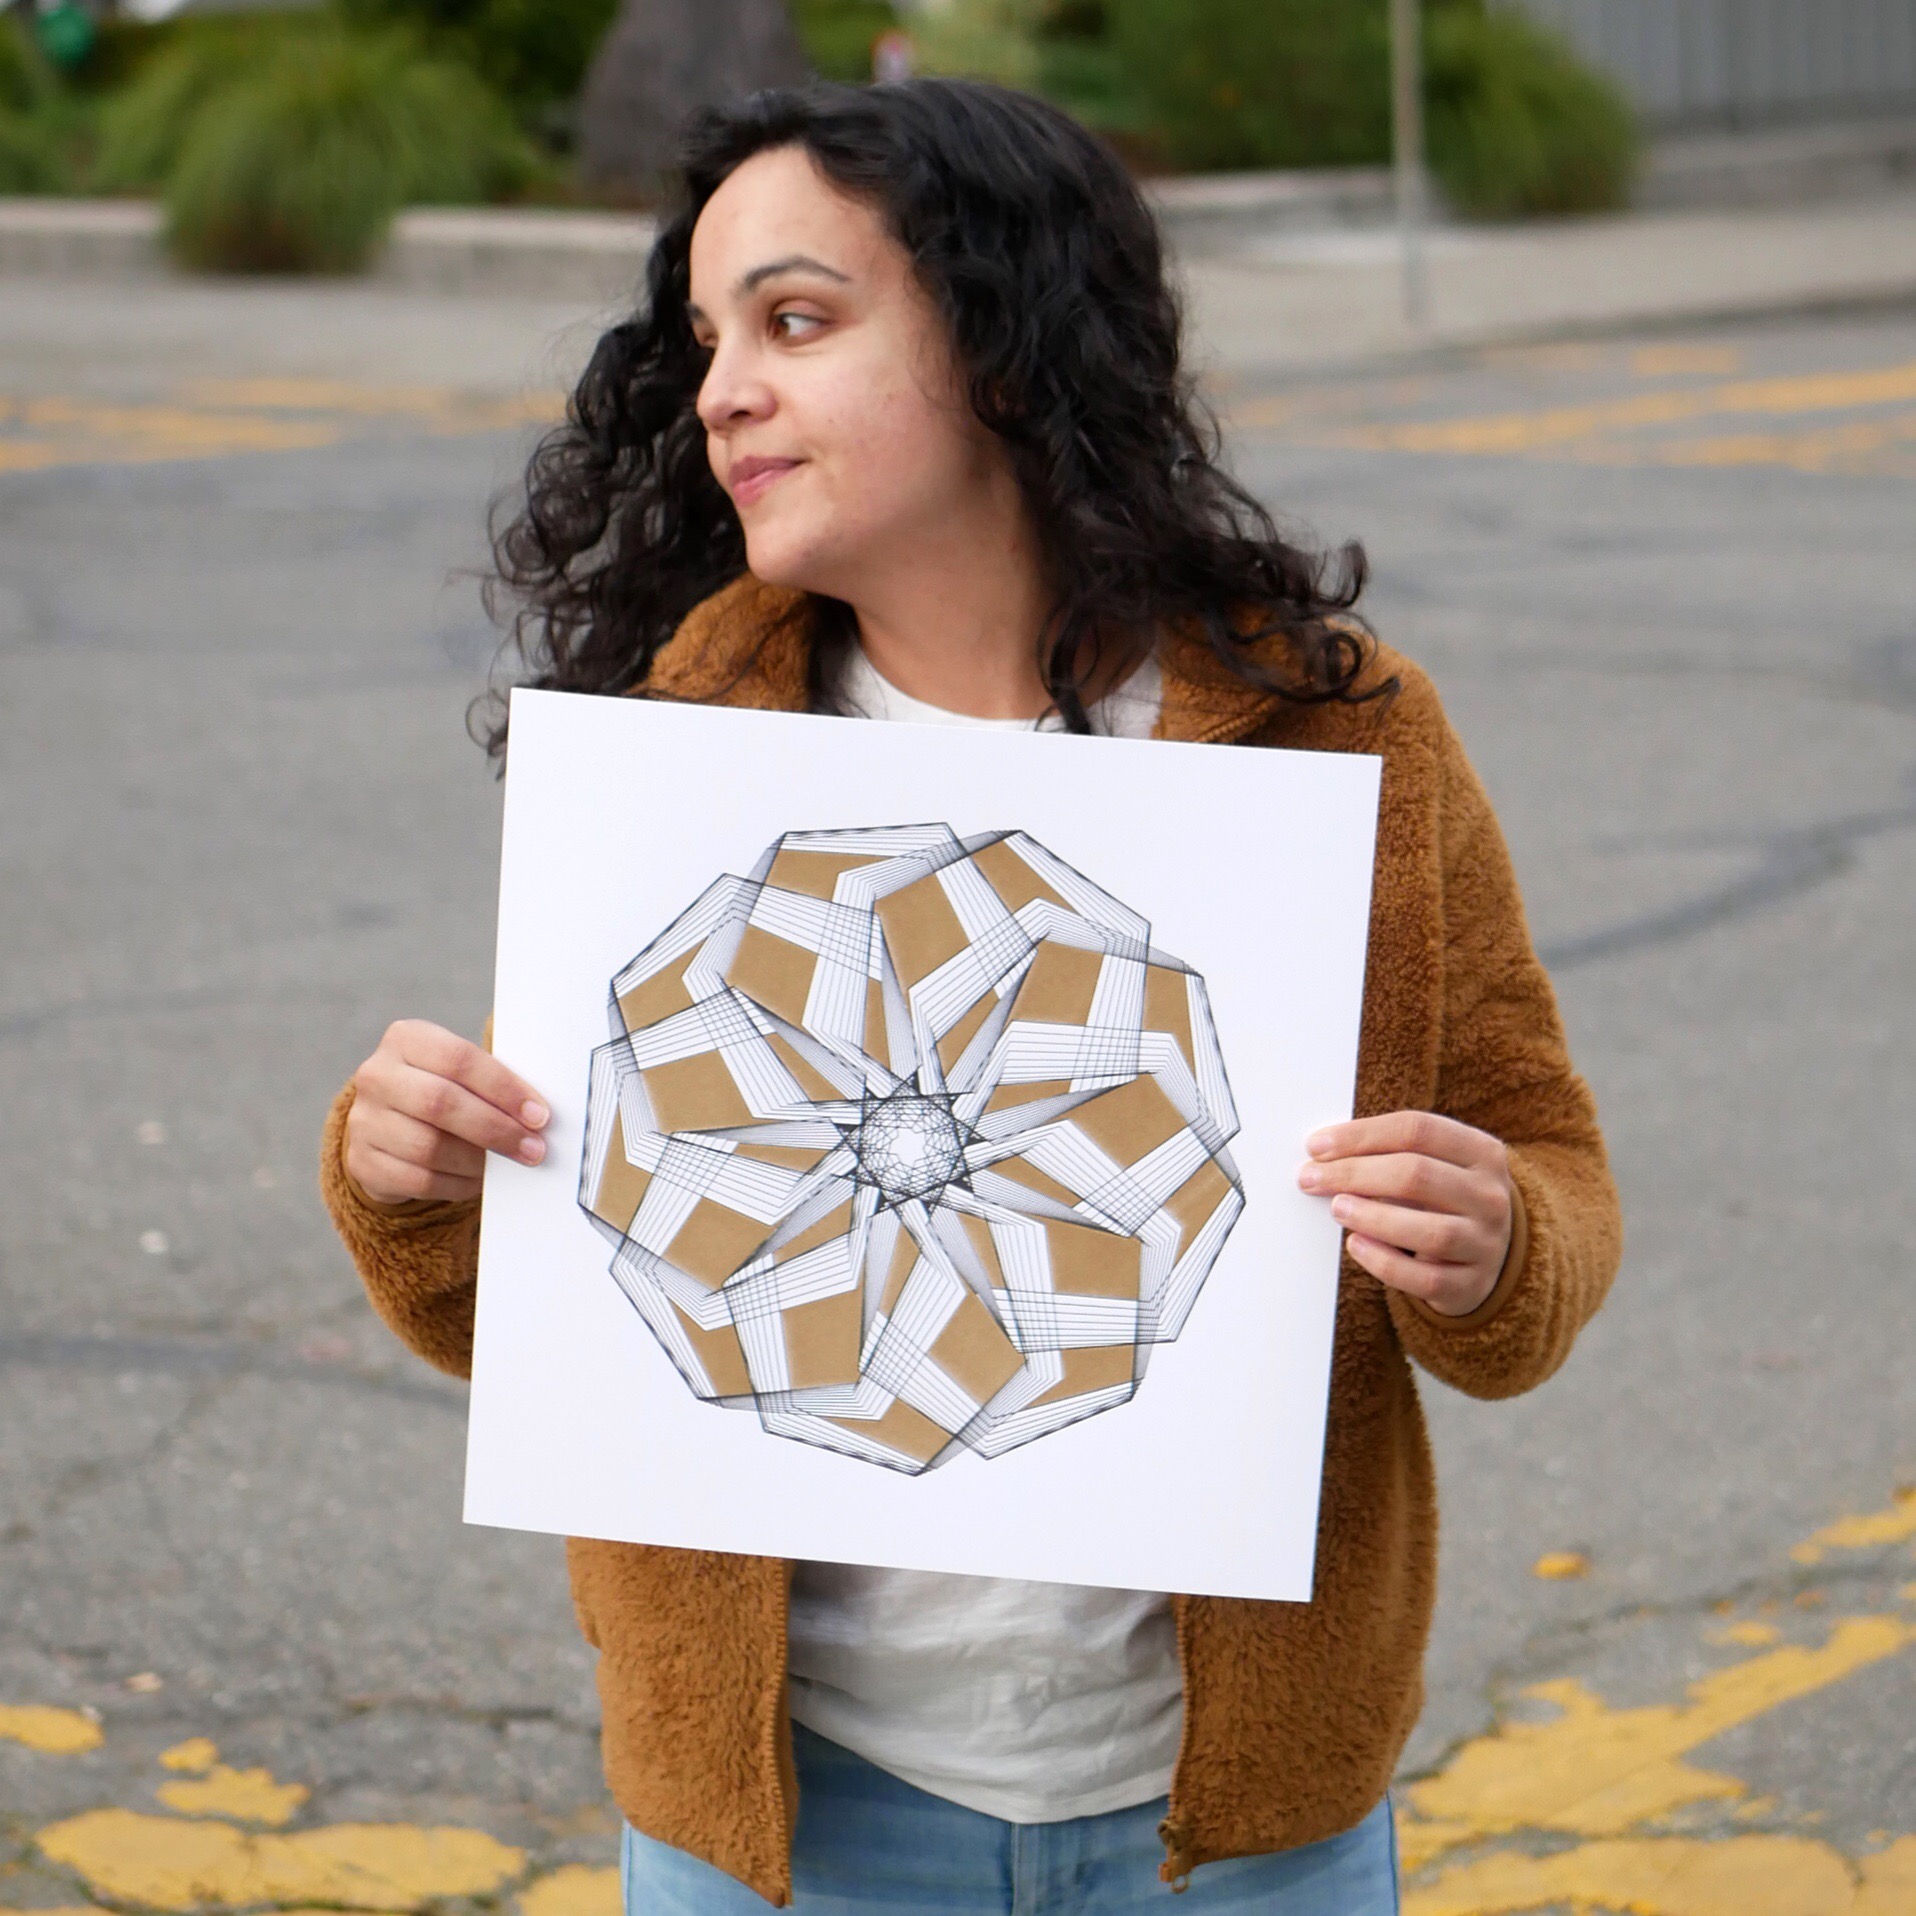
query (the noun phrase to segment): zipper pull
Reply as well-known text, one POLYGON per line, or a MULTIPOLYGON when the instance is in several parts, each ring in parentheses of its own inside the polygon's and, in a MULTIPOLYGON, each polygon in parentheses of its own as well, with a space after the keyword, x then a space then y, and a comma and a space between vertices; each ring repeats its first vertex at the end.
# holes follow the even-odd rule
POLYGON ((1158 1835, 1166 1850, 1166 1857, 1159 1867, 1160 1880, 1169 1884, 1174 1894, 1181 1894, 1187 1889, 1192 1866, 1189 1832, 1185 1825, 1167 1816, 1158 1826, 1158 1835))

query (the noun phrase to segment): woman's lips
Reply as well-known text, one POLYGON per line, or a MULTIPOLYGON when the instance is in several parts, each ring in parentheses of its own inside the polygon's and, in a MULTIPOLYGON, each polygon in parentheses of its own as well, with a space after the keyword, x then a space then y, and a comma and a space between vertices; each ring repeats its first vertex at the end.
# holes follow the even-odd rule
POLYGON ((782 476, 801 462, 793 459, 772 459, 752 457, 738 461, 731 469, 729 476, 731 494, 737 506, 750 505, 782 476))

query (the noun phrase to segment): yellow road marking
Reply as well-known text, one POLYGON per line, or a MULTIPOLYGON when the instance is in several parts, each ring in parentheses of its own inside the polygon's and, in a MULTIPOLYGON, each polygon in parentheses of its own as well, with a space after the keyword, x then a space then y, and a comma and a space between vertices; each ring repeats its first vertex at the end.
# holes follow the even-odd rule
POLYGON ((563 394, 539 392, 502 397, 437 386, 368 386, 346 381, 310 378, 201 379, 186 386, 183 396, 198 404, 270 411, 318 412, 365 418, 414 418, 460 430, 485 430, 527 423, 550 423, 563 413, 563 394))
MULTIPOLYGON (((1400 1793, 1399 1844, 1406 1876, 1437 1871, 1405 1891, 1404 1916, 1523 1916, 1565 1906, 1579 1916, 1916 1916, 1916 1836, 1907 1835, 1853 1864, 1832 1847, 1799 1835, 1743 1834, 1712 1840, 1664 1835, 1652 1820, 1700 1801, 1735 1802, 1738 1819, 1775 1813, 1773 1798, 1751 1798, 1741 1779, 1691 1766, 1683 1758, 1726 1731, 1853 1675, 1916 1644, 1916 1619, 1880 1614, 1839 1619, 1820 1647, 1776 1646, 1776 1627, 1751 1619, 1714 1630, 1712 1638, 1766 1650, 1691 1684, 1683 1702, 1613 1710, 1574 1679, 1542 1684, 1527 1693, 1558 1708, 1550 1722, 1505 1724, 1463 1747, 1440 1772, 1400 1793), (1542 1838, 1583 1839, 1548 1854, 1525 1853, 1542 1838)), ((310 1792, 222 1764, 212 1739, 196 1736, 161 1753, 161 1767, 194 1777, 160 1785, 161 1801, 200 1820, 103 1808, 42 1829, 38 1849, 104 1900, 169 1912, 274 1904, 372 1913, 419 1911, 441 1898, 494 1895, 525 1874, 526 1856, 477 1830, 345 1823, 286 1834, 247 1832, 234 1821, 289 1822, 310 1792)), ((618 1870, 571 1865, 533 1879, 518 1892, 518 1916, 618 1916, 618 1870)), ((1901 1490, 1888 1508, 1831 1522, 1792 1552, 1879 1548, 1916 1538, 1916 1490, 1901 1490)), ((99 1746, 99 1727, 78 1712, 31 1706, 0 1709, 0 1732, 54 1754, 99 1746)), ((1916 1604, 1916 1582, 1899 1593, 1916 1604)))
POLYGON ((188 1821, 110 1808, 83 1813, 39 1832, 38 1847, 48 1860, 76 1871, 94 1893, 109 1900, 171 1911, 264 1904, 335 1905, 370 1911, 408 1912, 440 1898, 494 1894, 523 1872, 526 1856, 477 1830, 345 1823, 286 1835, 255 1835, 222 1822, 188 1821))
MULTIPOLYGON (((1807 431, 1730 432, 1672 437, 1669 430, 1715 418, 1785 418, 1893 406, 1916 399, 1916 360, 1897 365, 1666 388, 1558 405, 1437 419, 1351 418, 1358 409, 1381 413, 1424 403, 1405 381, 1392 387, 1339 387, 1251 400, 1229 412, 1234 429, 1277 429, 1313 445, 1458 456, 1565 457, 1598 464, 1715 468, 1766 465, 1813 473, 1844 471, 1903 473, 1912 469, 1904 449, 1916 440, 1916 412, 1840 423, 1807 431)), ((1737 370, 1742 356, 1735 347, 1641 347, 1629 357, 1630 370, 1639 378, 1737 370)))
POLYGON ((619 1869, 571 1865, 559 1869, 531 1884, 518 1898, 522 1916, 620 1916, 622 1897, 619 1869))
POLYGON ((1710 1633, 1710 1641, 1752 1647, 1765 1647, 1781 1641, 1781 1631, 1774 1625, 1752 1619, 1736 1621, 1722 1630, 1710 1633))
POLYGON ((1617 429, 1666 425, 1717 414, 1759 414, 1777 416, 1865 407, 1916 399, 1916 361, 1899 366, 1861 371, 1731 382, 1709 387, 1645 393, 1572 405, 1438 421, 1417 421, 1353 429, 1353 440, 1384 449, 1479 454, 1511 454, 1559 446, 1617 429))
POLYGON ((1433 1883, 1405 1893, 1403 1916, 1510 1916, 1567 1904, 1573 1911, 1629 1911, 1634 1916, 1908 1916, 1916 1907, 1916 1838, 1908 1838, 1860 1864, 1860 1882, 1840 1853, 1811 1839, 1750 1834, 1717 1842, 1670 1838, 1627 1839, 1588 1844, 1544 1858, 1503 1851, 1446 1872, 1433 1883))
POLYGON ((1629 442, 1600 440, 1571 449, 1570 456, 1587 463, 1687 467, 1783 466, 1810 473, 1873 469, 1884 453, 1894 458, 1898 449, 1916 442, 1916 413, 1900 413, 1880 420, 1860 421, 1810 432, 1743 434, 1629 442))
POLYGON ((40 470, 77 462, 73 447, 42 441, 12 440, 0 439, 0 472, 19 472, 40 470))
POLYGON ((1791 1557, 1798 1562, 1815 1563, 1831 1549, 1853 1549, 1868 1548, 1916 1539, 1916 1485, 1900 1489, 1890 1507, 1878 1512, 1844 1517, 1818 1531, 1791 1550, 1791 1557))
POLYGON ((1732 375, 1741 370, 1743 355, 1741 349, 1731 346, 1700 344, 1671 344, 1637 348, 1630 356, 1630 370, 1636 377, 1651 378, 1689 375, 1694 376, 1732 375))
POLYGON ((1548 373, 1577 373, 1598 370, 1605 362, 1606 348, 1591 343, 1566 342, 1488 348, 1482 355, 1484 363, 1499 368, 1548 373))
POLYGON ((20 403, 15 414, 28 429, 65 428, 104 442, 122 442, 139 451, 154 446, 208 449, 214 452, 299 449, 332 443, 339 429, 324 422, 291 422, 234 412, 209 412, 167 405, 110 405, 64 398, 41 398, 20 403))
MULTIPOLYGON (((1747 1786, 1737 1778, 1693 1767, 1681 1759, 1731 1728, 1853 1675, 1916 1643, 1916 1622, 1892 1615, 1841 1619, 1820 1648, 1776 1647, 1692 1683, 1683 1704, 1612 1710, 1574 1679, 1547 1683, 1526 1692, 1561 1712, 1548 1722, 1505 1724, 1463 1746, 1439 1772, 1399 1793, 1398 1834, 1403 1868, 1410 1877, 1451 1851, 1532 1831, 1605 1839, 1631 1838, 1634 1826, 1694 1802, 1748 1798, 1747 1786)), ((1464 1900, 1405 1904, 1406 1916, 1438 1916, 1454 1907, 1477 1916, 1570 1902, 1574 1909, 1625 1908, 1639 1916, 1715 1916, 1709 1901, 1637 1901, 1623 1894, 1621 1879, 1605 1876, 1639 1853, 1625 1841, 1587 1843, 1546 1860, 1557 1875, 1524 1875, 1546 1864, 1501 1849, 1438 1878, 1464 1900), (1571 1857, 1584 1857, 1596 1872, 1571 1878, 1571 1857), (1506 1889, 1528 1901, 1496 1900, 1506 1889)), ((1916 1537, 1916 1487, 1899 1490, 1886 1510, 1841 1518, 1796 1547, 1791 1555, 1813 1561, 1829 1550, 1876 1548, 1916 1537)), ((1871 1890, 1871 1899, 1829 1905, 1855 1916, 1916 1916, 1916 1837, 1898 1846, 1903 1888, 1871 1890)), ((1813 1916, 1822 1907, 1798 1895, 1796 1901, 1721 1904, 1733 1916, 1813 1916)), ((1777 1644, 1779 1630, 1751 1619, 1716 1631, 1715 1638, 1758 1647, 1777 1644)), ((1738 1803, 1737 1815, 1763 1813, 1773 1806, 1763 1799, 1738 1803)), ((1697 1896, 1716 1893, 1706 1872, 1697 1896)), ((1916 1603, 1916 1582, 1898 1593, 1916 1603)))
POLYGON ((182 1814, 210 1814, 277 1827, 288 1823, 310 1796, 310 1789, 298 1783, 280 1784, 263 1768, 240 1770, 214 1763, 203 1777, 163 1783, 156 1792, 157 1801, 182 1814))
POLYGON ((1532 1574, 1540 1579, 1556 1581, 1580 1579, 1589 1575, 1590 1563, 1586 1554, 1576 1551, 1549 1552, 1539 1557, 1532 1567, 1532 1574))
POLYGON ((0 1706, 0 1740, 14 1741, 40 1753, 65 1755, 82 1754, 99 1747, 105 1739, 100 1725, 80 1711, 49 1706, 0 1706))
POLYGON ((376 421, 403 420, 438 434, 459 435, 551 423, 563 414, 563 396, 548 392, 501 396, 433 386, 380 387, 333 380, 285 378, 193 381, 173 404, 116 404, 56 395, 33 398, 0 396, 0 474, 82 464, 114 464, 215 458, 244 453, 300 451, 332 446, 376 421))
MULTIPOLYGON (((1525 1693, 1558 1706, 1559 1716, 1545 1723, 1512 1722, 1468 1745, 1436 1776, 1410 1786, 1406 1796, 1419 1817, 1443 1828, 1441 1847, 1527 1828, 1590 1836, 1620 1835, 1644 1819, 1702 1799, 1743 1797, 1748 1789, 1739 1779, 1691 1767, 1681 1758, 1725 1731, 1894 1655, 1916 1639, 1916 1627, 1893 1615, 1844 1618, 1819 1650, 1788 1645, 1714 1673, 1689 1686, 1688 1702, 1612 1710, 1574 1678, 1544 1683, 1525 1693)), ((1433 1852, 1429 1838, 1418 1839, 1426 1857, 1433 1852)))

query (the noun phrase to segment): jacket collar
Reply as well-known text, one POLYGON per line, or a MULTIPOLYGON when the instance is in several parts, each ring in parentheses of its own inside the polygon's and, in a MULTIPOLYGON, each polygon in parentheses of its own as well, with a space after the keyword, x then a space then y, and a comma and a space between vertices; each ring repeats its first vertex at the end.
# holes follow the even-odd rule
MULTIPOLYGON (((642 693, 656 698, 772 710, 804 711, 808 698, 811 622, 806 594, 764 584, 748 572, 696 606, 656 655, 642 693)), ((1156 737, 1192 742, 1231 742, 1252 736, 1272 717, 1282 702, 1277 695, 1258 691, 1228 671, 1196 636, 1174 627, 1160 641, 1159 656, 1164 678, 1163 706, 1156 737)))

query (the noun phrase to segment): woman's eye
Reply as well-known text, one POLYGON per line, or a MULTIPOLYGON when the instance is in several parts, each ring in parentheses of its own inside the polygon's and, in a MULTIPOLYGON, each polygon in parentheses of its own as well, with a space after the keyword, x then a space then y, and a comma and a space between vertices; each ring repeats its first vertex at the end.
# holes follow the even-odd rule
POLYGON ((817 316, 789 310, 776 313, 773 318, 774 329, 782 338, 793 339, 808 336, 810 330, 825 323, 817 316))

